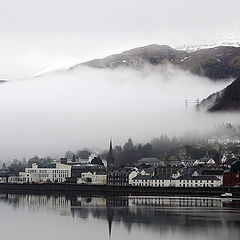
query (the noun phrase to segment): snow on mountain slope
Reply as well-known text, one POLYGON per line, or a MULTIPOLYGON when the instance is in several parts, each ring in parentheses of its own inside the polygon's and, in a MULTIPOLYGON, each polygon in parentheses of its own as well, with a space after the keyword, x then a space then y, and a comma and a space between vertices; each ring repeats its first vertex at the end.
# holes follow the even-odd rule
POLYGON ((240 47, 240 33, 236 32, 234 33, 233 33, 225 35, 220 35, 213 39, 209 41, 207 41, 200 43, 196 43, 182 44, 178 46, 175 47, 175 49, 189 52, 193 52, 198 50, 211 48, 221 46, 225 46, 240 47))

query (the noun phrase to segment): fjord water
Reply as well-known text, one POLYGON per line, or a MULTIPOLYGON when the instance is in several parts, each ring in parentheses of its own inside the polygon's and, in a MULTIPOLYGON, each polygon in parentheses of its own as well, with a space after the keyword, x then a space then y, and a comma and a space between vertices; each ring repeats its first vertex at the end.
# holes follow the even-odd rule
POLYGON ((208 198, 174 197, 138 197, 134 196, 124 197, 116 196, 100 197, 73 195, 42 195, 10 194, 0 193, 0 215, 1 239, 13 240, 12 239, 24 240, 33 239, 38 240, 42 239, 46 240, 85 239, 96 239, 100 240, 111 239, 115 240, 120 239, 136 239, 140 240, 145 239, 162 239, 166 240, 175 239, 192 239, 196 240, 205 239, 214 240, 229 239, 234 240, 240 238, 240 199, 232 199, 208 198))

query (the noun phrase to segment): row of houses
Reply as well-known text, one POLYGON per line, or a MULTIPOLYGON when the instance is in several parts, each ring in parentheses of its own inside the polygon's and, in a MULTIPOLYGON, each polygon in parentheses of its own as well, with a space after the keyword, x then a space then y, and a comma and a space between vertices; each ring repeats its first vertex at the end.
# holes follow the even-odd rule
POLYGON ((176 178, 171 177, 162 175, 162 176, 141 175, 139 175, 132 179, 132 184, 133 186, 152 187, 218 187, 223 185, 223 179, 213 175, 211 176, 199 176, 187 175, 176 178))

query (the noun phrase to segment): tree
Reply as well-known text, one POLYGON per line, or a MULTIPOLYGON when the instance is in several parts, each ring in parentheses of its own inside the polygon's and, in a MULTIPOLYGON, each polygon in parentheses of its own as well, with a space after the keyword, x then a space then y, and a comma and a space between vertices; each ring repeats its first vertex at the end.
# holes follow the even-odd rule
POLYGON ((74 154, 75 153, 71 151, 67 151, 65 154, 65 158, 69 159, 73 159, 74 154))
POLYGON ((134 146, 133 142, 131 138, 129 138, 127 142, 128 143, 124 143, 126 144, 123 146, 123 151, 134 150, 134 146))
POLYGON ((96 157, 94 157, 91 162, 91 164, 96 164, 104 166, 102 165, 104 165, 100 157, 98 156, 96 157))
POLYGON ((87 159, 90 157, 91 153, 88 149, 83 149, 85 150, 78 150, 76 153, 76 158, 87 159))

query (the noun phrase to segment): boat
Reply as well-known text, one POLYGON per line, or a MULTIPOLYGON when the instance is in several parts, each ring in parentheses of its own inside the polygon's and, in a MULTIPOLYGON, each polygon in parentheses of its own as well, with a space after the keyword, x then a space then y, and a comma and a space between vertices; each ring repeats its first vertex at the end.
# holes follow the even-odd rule
POLYGON ((225 198, 230 198, 234 195, 231 193, 227 192, 220 195, 222 196, 220 197, 225 198))

